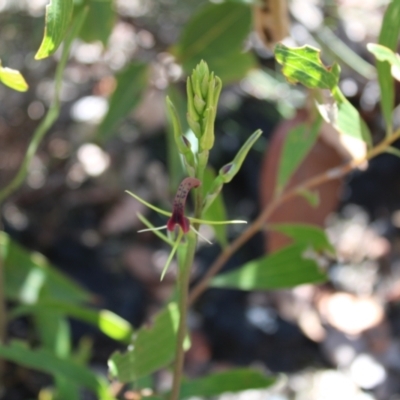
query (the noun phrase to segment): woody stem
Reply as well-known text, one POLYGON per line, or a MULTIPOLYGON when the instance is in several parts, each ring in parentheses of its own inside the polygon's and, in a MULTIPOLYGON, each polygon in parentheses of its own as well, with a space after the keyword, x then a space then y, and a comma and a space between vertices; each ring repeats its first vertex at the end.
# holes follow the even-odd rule
POLYGON ((348 174, 351 171, 365 163, 367 161, 386 151, 394 141, 400 139, 400 128, 391 135, 387 137, 381 142, 367 152, 365 156, 338 166, 308 179, 296 186, 289 189, 278 197, 274 199, 265 207, 252 224, 221 253, 210 267, 199 283, 192 290, 189 297, 189 305, 193 304, 197 299, 207 288, 211 280, 221 269, 233 254, 247 242, 252 237, 263 228, 265 224, 277 207, 296 196, 303 190, 309 190, 331 180, 337 179, 348 174))

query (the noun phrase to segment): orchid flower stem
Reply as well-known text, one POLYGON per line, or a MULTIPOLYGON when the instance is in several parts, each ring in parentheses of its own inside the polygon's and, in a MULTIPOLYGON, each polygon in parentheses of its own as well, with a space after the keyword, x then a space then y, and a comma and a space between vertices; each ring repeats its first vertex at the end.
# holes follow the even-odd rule
POLYGON ((366 156, 356 160, 352 160, 342 165, 340 165, 308 179, 298 185, 283 192, 280 196, 275 198, 265 207, 254 221, 249 225, 245 231, 223 250, 200 281, 192 290, 189 297, 189 305, 192 305, 197 299, 207 288, 212 278, 216 275, 235 252, 240 248, 252 237, 263 228, 265 224, 277 207, 296 196, 303 190, 313 188, 331 180, 337 179, 346 175, 351 171, 361 166, 374 157, 387 151, 388 147, 394 142, 400 138, 400 129, 397 129, 391 136, 387 137, 381 142, 367 152, 366 156))
POLYGON ((196 236, 191 231, 186 235, 188 242, 186 253, 182 265, 179 266, 178 280, 179 308, 180 316, 177 337, 175 361, 173 375, 173 383, 170 398, 170 400, 178 400, 183 371, 184 353, 183 343, 187 332, 187 326, 188 296, 190 277, 190 273, 194 258, 197 242, 196 236))
MULTIPOLYGON (((189 305, 188 300, 189 293, 190 275, 191 268, 193 264, 197 243, 197 237, 195 233, 198 231, 201 222, 199 220, 202 214, 203 200, 203 187, 196 187, 194 196, 195 217, 190 220, 194 223, 187 235, 188 244, 184 261, 179 267, 178 278, 179 304, 180 315, 177 339, 172 389, 171 391, 170 400, 178 400, 183 373, 184 355, 184 351, 183 344, 187 329, 187 314, 189 305)), ((207 163, 208 155, 206 151, 199 160, 196 171, 196 178, 203 182, 204 169, 207 163)))

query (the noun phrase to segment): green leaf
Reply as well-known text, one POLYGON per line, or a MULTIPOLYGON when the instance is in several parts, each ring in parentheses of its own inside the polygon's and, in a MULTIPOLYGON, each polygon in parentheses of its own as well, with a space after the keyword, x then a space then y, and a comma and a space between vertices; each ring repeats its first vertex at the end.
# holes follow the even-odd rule
POLYGON ((313 247, 316 251, 321 252, 326 252, 334 257, 335 253, 335 250, 328 238, 324 230, 315 225, 301 224, 273 224, 268 226, 268 230, 277 231, 284 234, 292 239, 296 242, 305 244, 305 245, 313 247))
POLYGON ((211 397, 220 395, 227 392, 233 393, 250 389, 264 389, 274 384, 276 381, 275 377, 266 376, 259 371, 247 368, 240 368, 227 371, 216 373, 206 377, 192 380, 187 380, 182 383, 180 391, 180 399, 185 399, 191 397, 211 397))
POLYGON ((251 30, 251 8, 247 5, 236 3, 223 3, 221 4, 209 4, 204 7, 190 19, 183 31, 178 44, 178 49, 177 58, 181 62, 186 73, 190 74, 192 70, 202 59, 207 61, 211 71, 221 78, 224 83, 236 80, 242 78, 247 71, 255 65, 254 57, 250 54, 243 54, 244 43, 251 30))
POLYGON ((179 320, 179 313, 177 303, 171 303, 157 315, 152 326, 149 328, 145 327, 140 329, 128 349, 126 353, 115 352, 108 361, 111 375, 120 381, 125 383, 134 381, 141 377, 148 375, 165 366, 172 361, 175 353, 176 343, 176 336, 179 320))
POLYGON ((53 310, 42 309, 38 309, 34 316, 35 324, 40 337, 41 342, 44 347, 54 353, 58 358, 67 358, 70 354, 71 349, 70 338, 70 329, 69 324, 65 317, 53 310))
POLYGON ((36 370, 53 375, 60 375, 84 387, 91 389, 96 392, 99 390, 99 382, 97 377, 88 369, 67 359, 62 359, 58 358, 50 351, 46 349, 37 349, 33 350, 28 348, 23 342, 13 341, 9 346, 0 345, 0 357, 5 359, 36 370))
POLYGON ((54 53, 64 39, 72 17, 73 9, 73 0, 50 0, 50 4, 46 6, 46 15, 44 35, 41 45, 35 56, 36 60, 42 59, 48 57, 54 53))
POLYGON ((332 92, 333 96, 336 101, 337 108, 338 110, 337 115, 337 119, 333 123, 334 127, 340 132, 344 134, 349 136, 354 137, 363 141, 370 147, 372 146, 371 134, 368 127, 365 122, 361 117, 359 113, 355 107, 347 100, 338 87, 335 87, 332 92))
POLYGON ((133 329, 129 322, 128 322, 116 314, 108 310, 97 310, 88 308, 83 306, 60 301, 48 300, 44 300, 32 305, 26 305, 18 307, 12 311, 11 315, 14 317, 31 313, 54 312, 74 318, 94 325, 105 334, 113 339, 121 341, 125 343, 129 343, 133 333, 133 329))
POLYGON ((2 67, 1 62, 0 63, 0 81, 5 85, 17 91, 24 92, 28 90, 28 85, 25 80, 21 73, 17 70, 5 67, 2 67))
POLYGON ((392 146, 388 146, 390 147, 387 147, 385 151, 388 153, 389 153, 398 157, 400 157, 400 149, 396 148, 392 146))
MULTIPOLYGON (((206 220, 222 221, 227 219, 227 215, 225 205, 223 200, 222 193, 220 193, 202 215, 202 218, 206 220)), ((212 227, 214 230, 217 239, 221 246, 225 248, 228 243, 227 238, 227 229, 226 225, 213 225, 212 227)), ((216 176, 215 172, 211 168, 207 168, 204 173, 203 180, 203 191, 204 195, 206 195, 212 184, 216 176)))
POLYGON ((301 196, 305 199, 306 199, 309 204, 313 207, 318 207, 318 206, 320 203, 320 199, 319 192, 317 191, 313 191, 305 189, 300 189, 302 190, 297 191, 297 194, 301 196))
POLYGON ((80 31, 79 36, 83 41, 88 42, 101 41, 105 47, 106 46, 110 35, 114 26, 116 18, 116 14, 114 9, 112 0, 91 0, 86 3, 89 5, 89 11, 85 23, 80 31))
MULTIPOLYGON (((377 64, 378 77, 381 93, 381 103, 382 111, 389 133, 392 128, 392 114, 394 107, 395 94, 394 93, 394 81, 391 75, 391 66, 385 61, 378 61, 377 64)), ((400 0, 393 0, 388 6, 384 16, 379 37, 379 44, 385 46, 393 51, 395 51, 397 47, 400 30, 400 0)))
MULTIPOLYGON (((40 337, 40 340, 43 347, 53 353, 57 357, 61 359, 65 359, 69 357, 71 348, 70 331, 70 327, 68 321, 62 316, 56 312, 47 310, 39 310, 34 316, 35 325, 40 337)), ((54 376, 56 393, 60 399, 70 399, 79 397, 79 386, 63 376, 55 373, 54 376)))
POLYGON ((368 43, 367 45, 367 49, 373 54, 374 54, 375 58, 380 61, 388 61, 391 66, 395 66, 396 68, 400 70, 400 55, 394 52, 390 49, 384 46, 372 43, 368 43))
POLYGON ((291 48, 279 43, 275 46, 275 58, 282 66, 282 71, 290 83, 295 83, 299 82, 309 88, 333 89, 338 84, 340 72, 340 66, 336 63, 331 66, 333 67, 327 67, 320 61, 320 51, 313 47, 307 45, 296 48, 291 48))
POLYGON ((0 253, 2 256, 4 264, 5 286, 5 294, 8 299, 17 301, 27 304, 33 304, 37 302, 39 298, 57 300, 71 302, 84 302, 88 301, 92 298, 91 294, 79 286, 69 278, 60 272, 56 270, 56 268, 49 264, 45 257, 38 253, 30 253, 16 243, 5 233, 0 232, 0 253))
POLYGON ((288 133, 285 139, 281 153, 277 178, 277 185, 276 189, 278 193, 282 192, 292 175, 304 160, 314 145, 317 139, 321 125, 322 120, 319 116, 312 124, 303 123, 292 128, 288 133))
POLYGON ((256 68, 256 61, 253 54, 250 53, 236 52, 231 54, 228 54, 222 57, 216 57, 209 61, 210 69, 215 72, 217 76, 221 79, 224 84, 226 84, 237 81, 244 77, 250 70, 256 68))
POLYGON ((122 119, 128 116, 132 109, 138 105, 141 99, 143 92, 147 85, 147 65, 142 63, 133 63, 117 76, 117 86, 109 101, 109 109, 98 129, 98 136, 101 141, 106 140, 113 136, 115 132, 113 132, 122 119))
POLYGON ((335 101, 333 104, 317 104, 317 107, 320 113, 327 123, 332 124, 335 129, 342 134, 355 138, 366 143, 368 147, 372 146, 371 134, 368 127, 357 110, 345 97, 339 88, 340 87, 336 87, 332 90, 332 94, 335 101))
POLYGON ((367 49, 374 55, 377 60, 382 61, 386 61, 390 63, 388 64, 394 65, 398 67, 400 67, 400 56, 390 49, 388 47, 381 45, 373 43, 368 43, 367 45, 367 49))
POLYGON ((315 283, 324 282, 327 278, 326 274, 322 272, 316 262, 309 258, 305 258, 307 255, 307 246, 303 243, 296 243, 276 252, 271 255, 256 259, 231 272, 229 272, 216 276, 211 282, 211 287, 232 288, 244 290, 265 290, 287 288, 306 283, 315 283))

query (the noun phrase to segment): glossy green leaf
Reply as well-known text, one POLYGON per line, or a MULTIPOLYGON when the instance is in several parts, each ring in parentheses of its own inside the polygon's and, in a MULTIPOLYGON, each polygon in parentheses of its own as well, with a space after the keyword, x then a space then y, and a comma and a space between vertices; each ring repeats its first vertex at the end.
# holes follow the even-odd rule
POLYGON ((180 391, 180 399, 186 399, 192 397, 211 397, 220 395, 227 392, 233 393, 250 389, 264 389, 272 385, 276 382, 276 378, 269 376, 267 376, 259 371, 247 368, 239 368, 213 374, 203 378, 183 381, 180 391))
POLYGON ((317 139, 320 129, 322 120, 319 116, 312 124, 303 123, 291 129, 286 136, 279 159, 280 159, 277 177, 277 184, 276 189, 278 193, 282 192, 292 175, 302 163, 314 145, 317 139))
POLYGON ((291 238, 298 243, 302 243, 312 247, 317 251, 322 252, 326 252, 333 256, 335 254, 335 250, 328 238, 324 230, 319 227, 314 225, 302 224, 273 224, 268 226, 268 230, 277 231, 291 238))
POLYGON ((73 9, 73 0, 50 0, 50 4, 46 6, 46 12, 45 27, 43 39, 39 49, 34 58, 37 60, 45 58, 53 54, 64 39, 72 17, 73 9))
POLYGON ((0 82, 1 82, 5 85, 17 91, 24 92, 28 90, 28 85, 25 80, 21 73, 17 70, 5 67, 2 67, 1 62, 0 63, 0 82))
POLYGON ((33 304, 37 302, 39 298, 57 300, 71 302, 86 302, 92 299, 91 294, 82 288, 54 267, 39 253, 30 253, 13 241, 7 234, 0 232, 0 251, 3 257, 4 263, 5 287, 5 294, 8 299, 27 304, 33 304))
MULTIPOLYGON (((394 93, 394 81, 391 75, 391 66, 385 61, 378 61, 377 64, 378 77, 381 93, 381 105, 386 125, 390 132, 392 125, 392 114, 394 107, 395 94, 394 93)), ((397 47, 400 30, 400 0, 393 0, 388 6, 384 16, 378 41, 380 45, 387 47, 393 51, 396 51, 397 47)))
POLYGON ((338 87, 336 87, 332 92, 333 96, 336 101, 337 109, 337 117, 333 124, 336 129, 340 132, 346 135, 362 140, 370 147, 372 146, 372 141, 371 134, 368 127, 365 122, 361 117, 357 109, 347 100, 338 87))
POLYGON ((338 64, 334 64, 330 67, 326 67, 322 62, 320 58, 320 51, 313 47, 307 45, 296 48, 291 48, 279 43, 275 46, 275 57, 278 63, 282 64, 282 72, 290 83, 300 83, 309 88, 333 89, 338 84, 340 72, 340 68, 338 64))
POLYGON ((310 259, 307 254, 307 246, 303 243, 296 243, 280 250, 272 254, 249 262, 236 270, 216 276, 211 282, 211 287, 232 288, 244 290, 265 290, 287 288, 306 283, 317 283, 325 281, 327 277, 314 260, 310 259))
MULTIPOLYGON (((225 205, 223 200, 222 193, 220 193, 202 215, 202 218, 206 220, 222 221, 227 219, 227 215, 225 205)), ((224 247, 228 244, 227 237, 227 225, 213 225, 212 227, 215 233, 217 239, 221 246, 224 247)), ((210 168, 206 168, 203 179, 203 187, 204 195, 207 193, 213 182, 216 176, 215 172, 210 168)))
POLYGON ((9 346, 0 345, 0 357, 7 360, 15 362, 28 368, 30 368, 53 375, 60 375, 74 382, 79 385, 83 386, 97 392, 100 385, 97 377, 88 369, 70 360, 57 358, 52 352, 46 349, 29 349, 26 344, 18 341, 13 341, 9 346))
POLYGON ((390 49, 387 47, 380 45, 372 43, 368 43, 370 44, 367 44, 367 48, 373 55, 374 53, 375 58, 380 61, 387 61, 390 65, 395 67, 400 70, 400 55, 394 52, 390 49))
POLYGON ((202 59, 207 61, 211 71, 221 78, 224 83, 236 80, 242 78, 247 71, 255 65, 255 61, 252 55, 243 53, 244 43, 251 30, 251 8, 246 5, 238 3, 223 3, 221 4, 209 4, 204 7, 188 21, 179 40, 177 58, 182 64, 187 74, 190 74, 192 70, 202 59))
POLYGON ((106 46, 116 20, 116 14, 112 0, 89 0, 87 3, 89 7, 88 15, 87 15, 85 23, 80 31, 79 36, 83 41, 88 42, 101 41, 105 47, 106 46))
POLYGON ((142 97, 143 92, 147 85, 147 65, 140 63, 133 63, 117 76, 117 86, 109 101, 109 109, 98 129, 98 138, 103 141, 111 137, 115 134, 115 130, 123 118, 127 117, 132 110, 138 105, 142 97))
POLYGON ((179 320, 179 313, 177 303, 170 303, 167 307, 162 310, 156 317, 153 324, 150 328, 144 327, 140 329, 128 349, 126 353, 115 352, 108 361, 111 375, 120 381, 125 383, 134 381, 141 377, 148 375, 165 366, 172 361, 175 353, 176 343, 176 336, 179 320))
POLYGON ((48 300, 38 302, 34 305, 26 305, 18 307, 10 314, 14 317, 32 313, 54 312, 58 314, 65 315, 91 324, 95 326, 106 335, 114 339, 127 343, 129 343, 133 332, 131 324, 116 314, 108 310, 100 310, 92 309, 83 306, 60 301, 48 300))

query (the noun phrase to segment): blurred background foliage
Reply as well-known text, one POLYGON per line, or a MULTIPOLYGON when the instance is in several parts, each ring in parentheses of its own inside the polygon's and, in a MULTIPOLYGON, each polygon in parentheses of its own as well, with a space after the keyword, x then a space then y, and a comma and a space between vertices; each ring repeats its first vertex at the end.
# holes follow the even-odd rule
MULTIPOLYGON (((183 173, 165 114, 165 98, 168 93, 185 122, 185 77, 203 57, 225 84, 217 117, 217 140, 210 159, 215 170, 231 160, 250 133, 259 128, 265 131, 235 179, 223 192, 228 216, 250 220, 260 211, 259 196, 265 182, 259 180, 263 159, 278 121, 291 118, 307 103, 307 92, 299 86, 290 86, 280 74, 271 53, 253 31, 250 1, 228 1, 220 3, 189 0, 75 0, 75 7, 87 3, 90 9, 79 40, 75 41, 63 78, 60 116, 42 143, 29 168, 26 183, 2 205, 3 232, 0 243, 5 259, 7 300, 11 310, 8 336, 34 345, 37 357, 29 359, 18 341, 0 355, 34 370, 7 362, 0 394, 5 399, 53 398, 52 381, 58 398, 79 399, 80 385, 93 390, 99 398, 106 398, 106 362, 113 350, 124 347, 131 333, 169 298, 174 282, 173 270, 160 285, 159 276, 169 251, 152 234, 135 234, 143 226, 136 214, 140 211, 157 226, 164 222, 123 193, 126 188, 167 209, 183 173)), ((400 199, 399 160, 391 156, 379 156, 365 173, 356 170, 349 178, 342 193, 336 195, 336 212, 328 221, 328 231, 340 260, 329 270, 330 282, 321 288, 307 286, 276 292, 245 292, 210 289, 195 306, 189 322, 192 329, 192 348, 187 357, 187 372, 192 378, 216 366, 257 363, 272 372, 289 372, 288 379, 270 391, 253 394, 268 399, 395 399, 400 391, 399 259, 400 199)), ((377 0, 364 1, 292 0, 290 4, 291 20, 291 44, 310 44, 322 49, 322 58, 327 65, 337 60, 342 67, 340 87, 367 122, 376 142, 383 134, 383 119, 378 107, 379 93, 373 59, 364 46, 369 42, 376 42, 387 1, 377 0)), ((0 85, 0 189, 9 183, 17 171, 33 133, 48 109, 54 93, 54 74, 61 52, 39 62, 33 59, 42 39, 46 0, 0 0, 0 56, 2 64, 21 71, 30 87, 24 95, 0 85)), ((265 253, 262 234, 251 240, 226 266, 228 270, 265 253)), ((219 245, 200 247, 193 278, 199 278, 220 250, 219 245)), ((231 226, 227 237, 239 235, 241 227, 231 226)), ((160 386, 168 382, 168 375, 159 375, 160 386)), ((201 232, 215 242, 212 229, 201 232)), ((399 124, 398 107, 394 113, 395 124, 399 124)))

